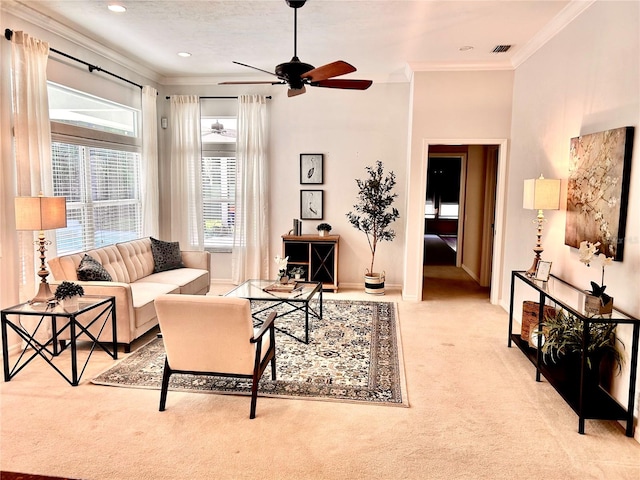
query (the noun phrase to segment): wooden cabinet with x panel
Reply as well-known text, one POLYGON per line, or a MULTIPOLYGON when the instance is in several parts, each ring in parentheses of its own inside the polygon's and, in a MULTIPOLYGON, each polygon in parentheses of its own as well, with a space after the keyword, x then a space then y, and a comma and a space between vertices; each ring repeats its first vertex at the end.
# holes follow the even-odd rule
POLYGON ((323 283, 323 290, 329 290, 338 291, 338 263, 339 235, 328 235, 324 236, 316 235, 283 235, 283 257, 288 257, 288 272, 297 267, 301 267, 304 271, 303 279, 310 281, 318 281, 323 283))

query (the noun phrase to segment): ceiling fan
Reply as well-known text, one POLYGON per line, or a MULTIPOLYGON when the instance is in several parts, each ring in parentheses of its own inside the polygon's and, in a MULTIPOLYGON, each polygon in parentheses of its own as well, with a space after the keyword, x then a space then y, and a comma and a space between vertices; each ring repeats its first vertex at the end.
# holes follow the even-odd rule
POLYGON ((274 73, 246 64, 234 61, 233 63, 260 71, 277 77, 280 81, 256 81, 222 82, 220 84, 289 84, 288 97, 304 94, 306 90, 305 85, 319 87, 343 89, 364 90, 370 87, 374 83, 370 80, 342 79, 333 79, 335 77, 355 72, 356 68, 346 62, 339 60, 316 68, 309 64, 301 62, 297 56, 297 9, 303 7, 307 0, 285 0, 288 5, 294 9, 294 55, 290 61, 277 65, 274 73))

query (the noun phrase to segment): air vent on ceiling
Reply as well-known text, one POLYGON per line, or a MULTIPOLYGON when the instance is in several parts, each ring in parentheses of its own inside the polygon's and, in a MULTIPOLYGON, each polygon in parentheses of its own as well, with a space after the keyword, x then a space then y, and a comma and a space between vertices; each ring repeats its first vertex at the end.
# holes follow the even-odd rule
POLYGON ((511 45, 497 45, 492 51, 492 53, 504 53, 508 51, 511 47, 511 45))

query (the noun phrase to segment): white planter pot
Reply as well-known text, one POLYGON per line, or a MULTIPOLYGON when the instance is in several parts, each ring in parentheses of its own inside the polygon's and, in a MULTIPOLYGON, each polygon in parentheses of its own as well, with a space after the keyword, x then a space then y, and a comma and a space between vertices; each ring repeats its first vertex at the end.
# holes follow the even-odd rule
POLYGON ((603 305, 601 299, 586 292, 585 296, 584 307, 584 311, 586 315, 590 317, 594 316, 598 316, 606 318, 611 318, 613 307, 613 300, 612 296, 607 304, 603 305))
POLYGON ((380 295, 384 295, 385 291, 384 289, 385 287, 384 283, 385 281, 385 272, 379 273, 374 272, 372 273, 365 273, 364 277, 365 279, 365 292, 369 294, 380 295))
POLYGON ((320 230, 318 231, 319 235, 319 236, 323 237, 328 235, 329 233, 328 231, 324 230, 320 230))
POLYGON ((66 312, 74 312, 78 310, 80 296, 77 295, 75 296, 63 299, 60 302, 61 305, 66 312))

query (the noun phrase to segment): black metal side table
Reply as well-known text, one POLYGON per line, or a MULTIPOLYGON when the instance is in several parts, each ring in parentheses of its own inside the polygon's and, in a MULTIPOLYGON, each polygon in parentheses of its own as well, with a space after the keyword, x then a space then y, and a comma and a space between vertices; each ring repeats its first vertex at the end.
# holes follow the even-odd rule
POLYGON ((115 296, 90 296, 80 297, 77 309, 68 312, 61 305, 35 306, 25 303, 1 310, 1 323, 4 376, 5 383, 9 381, 37 356, 41 357, 72 386, 77 386, 96 347, 101 349, 114 359, 117 359, 117 342, 115 296), (12 366, 7 344, 9 327, 24 341, 23 348, 12 366), (79 337, 85 335, 91 342, 91 347, 84 363, 79 372, 77 342, 79 337), (71 375, 69 376, 54 364, 53 360, 68 348, 71 350, 71 375), (109 321, 111 322, 112 340, 107 343, 99 341, 109 321), (32 331, 24 327, 21 320, 23 316, 36 317, 35 325, 32 331), (51 336, 46 341, 37 339, 39 332, 43 332, 51 324, 51 336), (106 347, 111 344, 111 351, 106 347))

